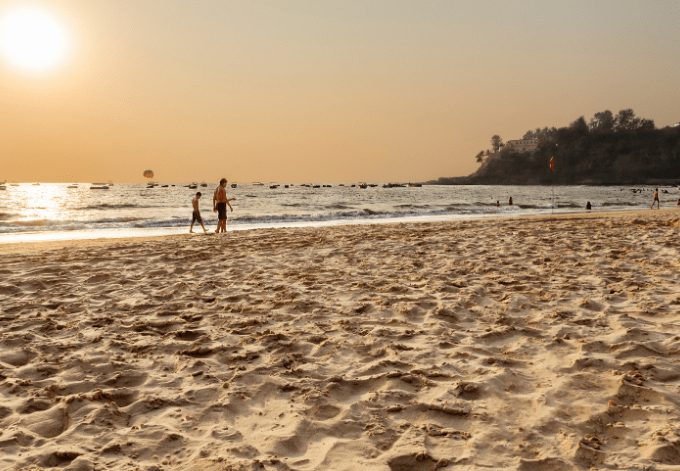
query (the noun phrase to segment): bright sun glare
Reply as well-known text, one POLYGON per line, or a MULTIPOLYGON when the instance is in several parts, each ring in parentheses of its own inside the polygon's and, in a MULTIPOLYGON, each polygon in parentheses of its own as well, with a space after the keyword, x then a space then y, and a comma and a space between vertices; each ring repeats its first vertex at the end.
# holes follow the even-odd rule
POLYGON ((42 9, 30 8, 11 10, 0 17, 0 53, 11 66, 20 70, 30 72, 39 72, 52 69, 64 60, 69 48, 69 42, 63 26, 50 14, 42 9))

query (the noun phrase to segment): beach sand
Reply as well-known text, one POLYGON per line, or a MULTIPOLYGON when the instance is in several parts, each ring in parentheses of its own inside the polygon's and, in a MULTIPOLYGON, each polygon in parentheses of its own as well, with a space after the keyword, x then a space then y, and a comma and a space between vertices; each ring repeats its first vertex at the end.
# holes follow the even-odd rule
POLYGON ((669 210, 619 214, 598 214, 471 221, 243 231, 220 236, 190 236, 0 246, 0 469, 137 470, 465 470, 680 469, 680 211, 669 210))

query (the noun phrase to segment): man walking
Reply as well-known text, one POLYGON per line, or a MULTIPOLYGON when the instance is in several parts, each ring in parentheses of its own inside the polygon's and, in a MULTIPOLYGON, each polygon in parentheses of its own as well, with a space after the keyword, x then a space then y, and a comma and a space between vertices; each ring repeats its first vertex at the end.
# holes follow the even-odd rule
POLYGON ((218 213, 218 225, 215 233, 226 233, 227 217, 227 205, 233 213, 233 208, 230 203, 230 201, 227 197, 226 188, 227 182, 227 178, 222 178, 219 183, 219 185, 214 192, 213 203, 213 211, 218 213))
POLYGON ((653 209, 655 204, 657 205, 657 209, 660 209, 660 204, 659 193, 658 188, 656 188, 653 194, 653 202, 650 209, 653 209))

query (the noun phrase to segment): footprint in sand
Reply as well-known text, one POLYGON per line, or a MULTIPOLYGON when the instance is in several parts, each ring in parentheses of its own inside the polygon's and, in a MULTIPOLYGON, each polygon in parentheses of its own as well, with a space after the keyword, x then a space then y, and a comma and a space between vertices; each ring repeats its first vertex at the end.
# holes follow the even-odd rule
POLYGON ((69 420, 66 410, 63 406, 56 406, 50 409, 31 413, 21 419, 20 424, 32 432, 46 438, 53 438, 59 436, 67 429, 69 420))

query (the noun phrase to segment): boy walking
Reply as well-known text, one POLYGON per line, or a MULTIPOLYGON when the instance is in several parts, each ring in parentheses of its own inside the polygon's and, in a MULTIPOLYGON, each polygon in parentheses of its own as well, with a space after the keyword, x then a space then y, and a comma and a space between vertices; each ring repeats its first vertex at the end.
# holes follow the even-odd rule
POLYGON ((195 196, 192 200, 193 213, 192 214, 192 220, 189 233, 193 233, 193 227, 196 222, 200 223, 200 224, 204 231, 204 233, 208 233, 203 223, 200 211, 199 205, 199 201, 202 195, 201 192, 197 192, 195 196))

